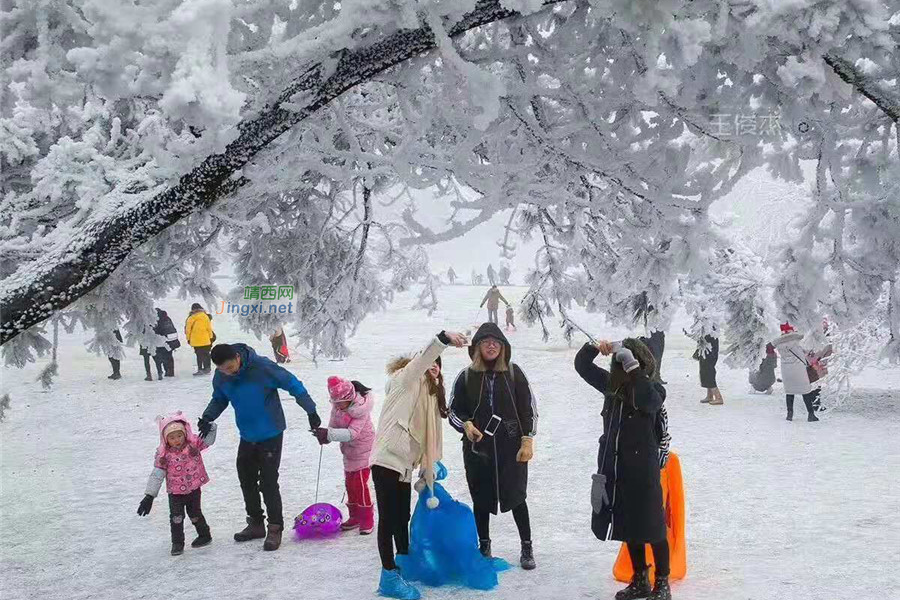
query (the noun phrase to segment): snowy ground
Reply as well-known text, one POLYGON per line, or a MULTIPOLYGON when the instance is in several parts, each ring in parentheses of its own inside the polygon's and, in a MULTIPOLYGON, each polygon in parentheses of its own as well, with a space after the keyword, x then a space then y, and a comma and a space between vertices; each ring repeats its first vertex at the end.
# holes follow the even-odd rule
MULTIPOLYGON (((181 408, 194 420, 210 398, 209 378, 192 378, 193 356, 189 349, 176 352, 176 380, 143 382, 142 361, 133 348, 123 366, 125 380, 107 381, 108 362, 84 351, 82 336, 62 336, 61 377, 50 392, 33 382, 41 365, 2 373, 2 389, 14 398, 7 422, 0 425, 2 490, 0 497, 0 594, 4 599, 159 598, 372 598, 379 567, 374 538, 349 534, 337 540, 301 544, 289 539, 277 553, 263 553, 261 543, 235 544, 230 536, 243 525, 244 513, 234 465, 238 440, 230 408, 221 418, 218 443, 204 456, 212 481, 204 489, 203 507, 215 537, 211 547, 170 557, 166 497, 158 499, 149 518, 135 516, 158 439, 154 416, 181 408)), ((863 372, 857 382, 867 398, 863 409, 830 415, 817 424, 784 421, 783 397, 748 394, 745 373, 720 369, 720 384, 727 402, 721 407, 703 406, 690 344, 676 325, 668 338, 663 373, 668 380, 668 406, 674 450, 681 455, 688 502, 688 578, 674 585, 674 597, 693 600, 889 598, 900 586, 897 566, 900 456, 900 371, 863 372)), ((578 378, 571 366, 576 349, 558 338, 544 345, 537 330, 522 328, 511 336, 515 360, 526 371, 540 400, 540 430, 530 474, 529 494, 538 569, 530 574, 517 569, 501 575, 500 588, 489 593, 444 589, 423 589, 426 598, 610 598, 619 587, 610 574, 618 545, 598 542, 589 531, 589 488, 601 426, 599 396, 578 378)), ((381 389, 387 357, 417 348, 439 329, 466 329, 480 317, 474 309, 484 290, 470 287, 444 287, 440 311, 431 316, 409 310, 414 297, 403 295, 388 312, 369 319, 351 344, 355 354, 345 362, 320 361, 318 367, 297 354, 289 368, 302 379, 327 414, 325 379, 333 373, 355 378, 381 389)), ((286 518, 313 502, 319 447, 306 431, 306 415, 287 396, 284 403, 288 421, 281 475, 286 518)), ((320 499, 338 504, 342 498, 342 470, 337 446, 325 447, 320 499)), ((446 488, 456 497, 467 501, 458 436, 446 425, 444 459, 451 472, 446 488)), ((495 554, 514 560, 519 549, 511 517, 505 514, 492 524, 495 554)), ((270 356, 269 342, 250 339, 226 316, 213 316, 220 341, 247 341, 270 356)), ((444 356, 445 370, 453 374, 465 364, 462 350, 449 349, 444 356)), ((174 300, 163 304, 178 325, 183 320, 188 304, 174 300)), ((608 335, 597 316, 581 316, 600 335, 608 335)), ((508 288, 508 299, 517 301, 525 290, 508 288)))

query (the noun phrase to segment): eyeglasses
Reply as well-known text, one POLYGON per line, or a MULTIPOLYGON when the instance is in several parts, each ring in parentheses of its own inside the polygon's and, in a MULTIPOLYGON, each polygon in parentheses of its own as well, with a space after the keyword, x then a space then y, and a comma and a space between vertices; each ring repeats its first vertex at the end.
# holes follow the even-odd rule
POLYGON ((480 345, 484 347, 490 347, 495 346, 499 347, 502 343, 500 341, 493 338, 486 338, 480 342, 480 345))

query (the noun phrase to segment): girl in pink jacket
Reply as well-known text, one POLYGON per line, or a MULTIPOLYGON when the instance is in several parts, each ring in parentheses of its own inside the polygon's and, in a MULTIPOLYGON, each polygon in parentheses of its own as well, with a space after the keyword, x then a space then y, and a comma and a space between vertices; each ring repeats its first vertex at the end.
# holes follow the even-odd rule
POLYGON ((192 433, 190 423, 179 411, 167 417, 157 417, 160 439, 160 443, 154 458, 154 468, 149 478, 144 497, 139 506, 137 514, 143 516, 149 514, 154 498, 158 495, 162 482, 166 482, 170 515, 170 526, 173 556, 182 554, 184 549, 184 512, 195 526, 198 536, 190 545, 195 548, 205 546, 212 542, 210 529, 201 510, 201 487, 209 481, 201 453, 215 442, 216 424, 212 422, 212 428, 206 436, 201 438, 192 433))
POLYGON ((349 518, 342 525, 342 529, 347 530, 358 528, 363 536, 369 534, 374 530, 374 510, 368 483, 370 477, 369 460, 375 437, 374 427, 370 416, 374 399, 370 389, 357 381, 349 381, 333 375, 327 380, 328 389, 332 405, 332 409, 328 428, 319 428, 314 432, 320 443, 339 442, 343 456, 349 518))

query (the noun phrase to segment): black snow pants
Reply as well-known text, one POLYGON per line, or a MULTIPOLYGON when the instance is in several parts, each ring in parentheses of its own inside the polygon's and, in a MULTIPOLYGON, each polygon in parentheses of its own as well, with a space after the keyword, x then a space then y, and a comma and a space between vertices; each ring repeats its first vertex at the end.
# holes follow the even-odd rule
POLYGON ((210 536, 210 529, 201 510, 201 489, 199 488, 188 494, 168 494, 170 514, 170 524, 172 544, 184 544, 184 517, 186 512, 188 517, 194 525, 199 536, 210 536))
POLYGON ((260 498, 261 493, 268 512, 268 524, 284 526, 282 500, 278 483, 280 462, 282 451, 283 433, 274 437, 255 443, 241 439, 239 444, 236 465, 240 484, 248 517, 254 522, 260 523, 265 519, 260 498))

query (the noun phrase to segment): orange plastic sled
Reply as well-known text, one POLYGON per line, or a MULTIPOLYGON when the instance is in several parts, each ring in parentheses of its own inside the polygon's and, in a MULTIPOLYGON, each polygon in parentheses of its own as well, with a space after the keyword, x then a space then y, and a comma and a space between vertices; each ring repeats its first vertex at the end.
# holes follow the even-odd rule
MULTIPOLYGON (((682 580, 686 574, 685 510, 683 481, 679 457, 672 451, 663 472, 661 470, 661 482, 667 527, 667 535, 670 551, 670 580, 682 580)), ((633 574, 633 569, 626 545, 623 543, 613 569, 615 579, 622 582, 630 582, 633 574)), ((650 568, 650 582, 654 581, 655 568, 649 543, 645 548, 647 564, 650 568)))

